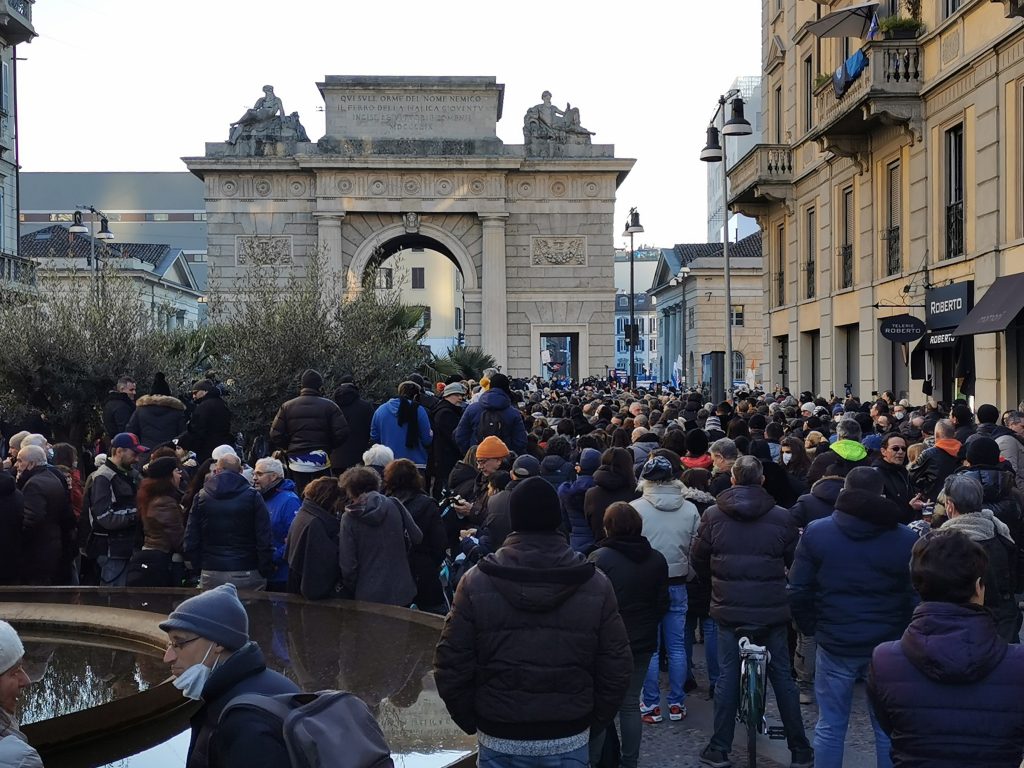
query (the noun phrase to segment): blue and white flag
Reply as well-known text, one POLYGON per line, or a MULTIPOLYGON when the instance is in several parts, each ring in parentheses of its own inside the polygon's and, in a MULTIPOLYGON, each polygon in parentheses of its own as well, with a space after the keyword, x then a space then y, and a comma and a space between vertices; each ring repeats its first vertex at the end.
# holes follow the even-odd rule
POLYGON ((872 17, 867 34, 867 40, 869 41, 873 39, 877 34, 879 30, 879 26, 877 14, 876 12, 872 17))

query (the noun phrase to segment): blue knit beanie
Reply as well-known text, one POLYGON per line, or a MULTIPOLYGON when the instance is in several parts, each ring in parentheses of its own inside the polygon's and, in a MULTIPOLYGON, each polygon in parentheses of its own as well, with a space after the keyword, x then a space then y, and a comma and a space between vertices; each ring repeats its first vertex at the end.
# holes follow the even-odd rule
POLYGON ((181 603, 159 627, 162 631, 178 630, 190 632, 223 646, 232 651, 239 649, 249 641, 248 628, 248 617, 244 607, 238 598, 235 586, 229 583, 217 587, 188 599, 181 603))

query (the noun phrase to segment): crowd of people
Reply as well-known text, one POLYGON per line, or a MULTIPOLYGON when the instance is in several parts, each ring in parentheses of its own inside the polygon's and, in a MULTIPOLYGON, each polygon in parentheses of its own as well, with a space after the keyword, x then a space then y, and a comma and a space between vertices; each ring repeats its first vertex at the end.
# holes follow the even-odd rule
MULTIPOLYGON (((867 679, 878 765, 1019 766, 1024 748, 1020 595, 1024 586, 1024 411, 931 402, 918 407, 887 392, 867 401, 748 391, 716 404, 676 389, 629 390, 604 380, 556 387, 539 379, 515 380, 491 368, 478 381, 455 379, 433 385, 412 374, 387 402, 370 404, 350 376, 328 397, 320 373, 304 371, 297 396, 283 403, 256 451, 245 452, 231 432, 230 401, 212 378, 195 382, 189 405, 158 386, 136 400, 136 382, 124 375, 102 408, 107 442, 95 456, 25 429, 5 436, 9 450, 0 477, 0 585, 198 586, 209 598, 202 611, 238 612, 235 589, 291 592, 312 600, 337 597, 415 608, 447 616, 435 657, 436 685, 456 724, 478 737, 480 766, 637 765, 643 728, 687 718, 687 695, 703 686, 714 702, 714 727, 699 760, 714 768, 730 767, 740 679, 739 639, 747 635, 770 651, 768 673, 795 768, 841 766, 856 681, 867 679), (805 732, 800 706, 817 702, 818 720, 810 739, 805 732), (704 644, 706 671, 694 674, 694 644, 704 644), (957 714, 936 718, 935 705, 957 714)), ((211 657, 248 648, 242 632, 191 620, 169 625, 168 660, 176 676, 205 666, 191 690, 203 699, 203 683, 225 673, 211 657), (203 636, 211 643, 189 666, 176 661, 186 643, 203 636)), ((191 745, 188 765, 240 765, 211 757, 209 732, 191 745)))

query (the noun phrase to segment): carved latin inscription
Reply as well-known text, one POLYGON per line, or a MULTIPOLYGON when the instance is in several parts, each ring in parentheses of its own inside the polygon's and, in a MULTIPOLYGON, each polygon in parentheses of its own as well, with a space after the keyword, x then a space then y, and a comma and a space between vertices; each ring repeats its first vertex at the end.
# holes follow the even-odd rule
POLYGON ((235 248, 236 264, 240 266, 270 266, 291 265, 293 260, 292 249, 292 238, 289 234, 281 236, 235 236, 235 248))
POLYGON ((532 265, 551 266, 581 266, 586 264, 586 238, 581 236, 533 236, 531 240, 531 261, 532 265))

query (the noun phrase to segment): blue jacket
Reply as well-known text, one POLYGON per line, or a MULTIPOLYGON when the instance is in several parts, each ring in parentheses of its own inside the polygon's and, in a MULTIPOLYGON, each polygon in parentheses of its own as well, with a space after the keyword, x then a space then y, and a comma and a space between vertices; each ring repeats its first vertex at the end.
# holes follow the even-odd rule
POLYGON ((385 445, 393 451, 395 459, 407 458, 420 467, 425 467, 427 462, 427 447, 432 443, 433 435, 427 411, 421 404, 417 408, 417 420, 420 438, 418 445, 408 449, 406 442, 408 425, 398 426, 398 414, 400 398, 391 399, 377 408, 371 421, 370 436, 371 442, 385 445))
POLYGON ((482 395, 478 401, 469 405, 465 410, 455 432, 455 439, 460 451, 465 452, 480 442, 477 431, 483 409, 499 411, 502 428, 501 438, 508 448, 517 454, 525 454, 527 445, 527 433, 523 419, 518 410, 512 405, 510 397, 505 391, 498 389, 490 389, 482 395))
POLYGON ((893 764, 903 768, 1018 768, 1024 741, 1024 698, 1019 694, 1024 686, 1024 645, 1009 645, 997 635, 991 614, 980 606, 925 601, 915 609, 912 621, 900 640, 879 645, 874 652, 868 676, 868 694, 882 730, 891 736, 893 764))
POLYGON ((919 536, 898 522, 899 511, 891 501, 858 489, 846 489, 839 494, 833 513, 808 525, 797 547, 793 565, 790 570, 788 590, 793 617, 802 634, 814 636, 821 647, 832 654, 844 657, 869 657, 877 644, 899 638, 909 623, 917 599, 910 580, 909 566, 912 548, 919 536))
POLYGON ((574 551, 582 553, 589 552, 595 543, 594 534, 584 512, 584 500, 586 493, 594 484, 593 475, 579 475, 573 482, 566 481, 560 484, 557 491, 562 508, 563 520, 570 535, 570 545, 574 551))
POLYGON ((288 578, 288 570, 286 540, 291 525, 301 504, 301 500, 295 492, 295 483, 289 479, 285 479, 262 494, 269 514, 273 541, 273 565, 274 571, 269 580, 273 582, 286 582, 288 578))

